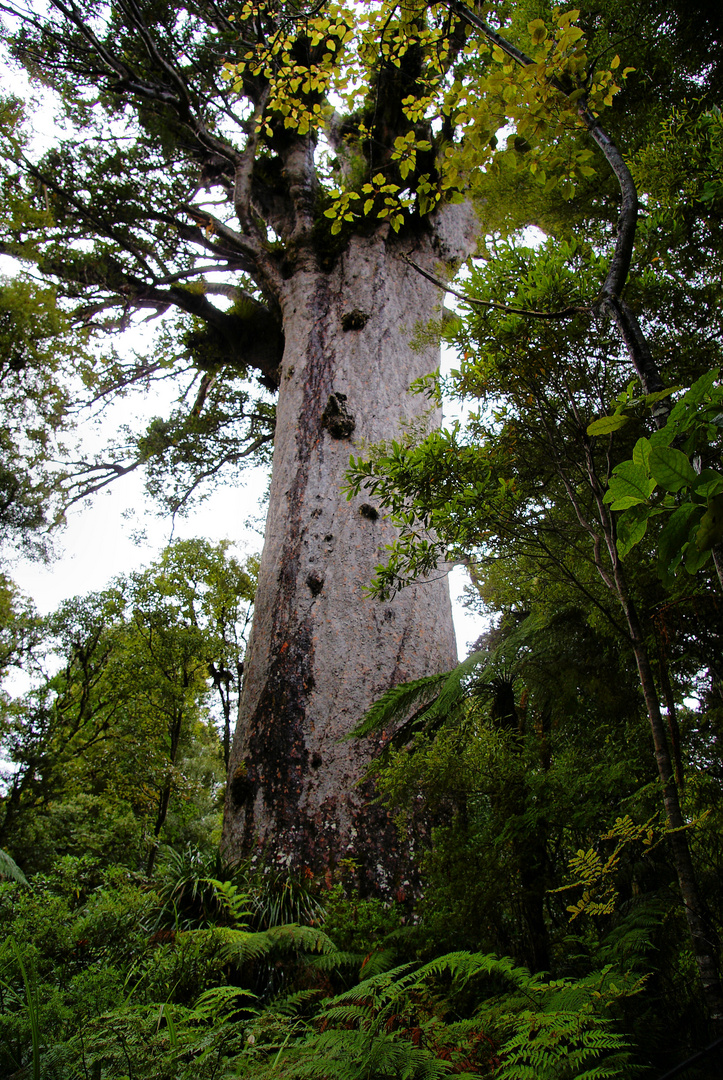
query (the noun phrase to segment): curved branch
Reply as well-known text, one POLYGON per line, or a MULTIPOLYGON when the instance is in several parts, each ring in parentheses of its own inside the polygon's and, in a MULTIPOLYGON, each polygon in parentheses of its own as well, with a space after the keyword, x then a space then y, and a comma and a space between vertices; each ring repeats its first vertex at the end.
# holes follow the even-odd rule
POLYGON ((498 302, 478 300, 458 291, 425 270, 412 260, 409 256, 405 254, 404 260, 413 268, 425 278, 446 292, 451 294, 472 306, 481 308, 501 310, 507 313, 523 315, 528 317, 551 320, 569 317, 575 314, 584 313, 589 313, 593 310, 592 306, 569 306, 554 312, 545 312, 520 308, 498 302))
MULTIPOLYGON (((593 114, 584 95, 578 106, 579 116, 616 177, 621 192, 621 207, 615 249, 602 291, 596 306, 598 310, 611 316, 618 328, 629 356, 639 376, 645 394, 657 393, 665 387, 651 353, 638 319, 621 297, 630 269, 635 237, 639 207, 636 187, 631 173, 616 145, 593 114)), ((533 66, 535 62, 529 56, 506 40, 473 11, 456 2, 452 4, 455 15, 478 30, 521 67, 533 66)), ((566 86, 557 78, 550 78, 549 83, 567 99, 572 95, 575 88, 566 86)), ((660 401, 655 419, 657 426, 662 426, 669 411, 670 405, 660 401)))

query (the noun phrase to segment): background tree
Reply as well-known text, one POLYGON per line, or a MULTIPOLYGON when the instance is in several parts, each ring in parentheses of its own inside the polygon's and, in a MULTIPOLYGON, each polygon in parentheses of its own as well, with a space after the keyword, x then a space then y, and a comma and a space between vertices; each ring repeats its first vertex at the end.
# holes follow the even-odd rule
POLYGON ((247 632, 251 622, 259 561, 254 557, 248 557, 243 566, 229 554, 227 541, 215 546, 203 540, 175 541, 164 551, 156 567, 152 587, 167 597, 184 620, 203 634, 203 654, 222 715, 224 765, 228 768, 231 737, 243 674, 247 632))
MULTIPOLYGON (((219 741, 209 713, 218 690, 210 667, 242 666, 243 633, 253 595, 255 561, 244 567, 226 553, 226 546, 190 540, 173 543, 154 565, 114 582, 103 592, 65 602, 37 631, 49 673, 37 681, 28 694, 3 699, 3 749, 14 766, 3 801, 2 838, 30 869, 45 866, 58 855, 95 852, 135 865, 143 855, 150 874, 160 841, 175 836, 206 843, 218 815, 224 740, 219 741), (202 791, 209 791, 204 821, 198 820, 202 791)), ((222 731, 227 718, 222 708, 222 731)))

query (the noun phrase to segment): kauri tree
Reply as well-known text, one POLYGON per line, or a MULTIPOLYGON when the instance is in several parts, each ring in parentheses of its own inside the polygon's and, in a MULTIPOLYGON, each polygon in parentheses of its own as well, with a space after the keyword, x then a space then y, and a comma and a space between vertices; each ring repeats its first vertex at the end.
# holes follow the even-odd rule
MULTIPOLYGON (((170 465, 185 478, 186 490, 172 489, 171 505, 180 509, 199 481, 268 448, 272 419, 268 402, 243 381, 252 374, 277 394, 270 502, 237 739, 231 754, 225 844, 232 853, 267 852, 282 865, 324 872, 342 858, 363 859, 363 887, 384 888, 405 869, 387 819, 357 784, 370 747, 339 742, 380 694, 397 683, 449 668, 455 661, 449 597, 439 568, 404 592, 381 602, 363 594, 380 554, 397 532, 363 492, 349 501, 339 493, 351 449, 395 435, 401 420, 416 431, 436 423, 436 406, 405 394, 410 383, 438 367, 438 343, 413 334, 441 305, 437 286, 473 249, 480 226, 468 198, 484 192, 486 171, 502 155, 513 189, 521 185, 530 146, 539 178, 558 183, 563 200, 579 184, 596 185, 597 149, 609 151, 596 116, 615 99, 617 60, 613 50, 586 81, 584 111, 574 88, 588 67, 576 12, 554 12, 550 33, 527 5, 490 4, 480 35, 480 14, 470 5, 378 2, 367 4, 228 3, 200 0, 183 6, 128 0, 112 5, 50 0, 45 8, 4 3, 10 52, 33 77, 55 91, 67 125, 42 159, 31 155, 15 119, 4 142, 4 169, 14 199, 3 230, 2 249, 51 280, 74 324, 97 331, 122 330, 141 317, 166 316, 153 359, 108 363, 94 375, 97 396, 189 364, 197 374, 192 393, 170 419, 153 421, 130 461, 108 458, 81 466, 78 493, 89 491, 145 461, 156 486, 170 465), (535 46, 523 80, 495 37, 497 27, 526 43, 535 46), (514 139, 497 138, 511 117, 518 128, 514 139)), ((619 307, 619 272, 608 283, 605 308, 629 324, 630 312, 619 307)), ((487 205, 491 222, 505 212, 487 205)))
MULTIPOLYGON (((366 806, 358 781, 369 751, 339 742, 381 692, 397 682, 451 667, 456 659, 447 584, 440 573, 391 601, 380 603, 362 595, 380 553, 396 532, 364 496, 350 503, 339 492, 352 447, 393 435, 400 421, 423 426, 436 423, 436 412, 405 393, 411 381, 438 366, 438 346, 411 349, 410 338, 440 303, 437 289, 406 262, 408 253, 428 271, 446 276, 473 248, 478 222, 462 195, 470 168, 452 160, 455 137, 478 122, 462 115, 484 64, 471 64, 465 50, 466 31, 448 7, 322 4, 308 11, 298 4, 194 2, 183 6, 126 0, 113 5, 53 0, 47 6, 3 4, 8 49, 34 79, 53 91, 66 125, 43 157, 31 154, 16 117, 4 137, 3 171, 15 200, 3 223, 2 250, 51 282, 70 321, 90 331, 115 333, 144 318, 166 315, 153 356, 98 364, 92 389, 97 398, 177 369, 197 373, 192 393, 170 419, 153 421, 130 459, 110 455, 78 466, 75 494, 83 494, 145 461, 158 476, 173 465, 186 477, 186 491, 171 496, 176 510, 199 481, 266 449, 275 423, 270 504, 238 736, 231 756, 225 846, 236 855, 266 849, 281 864, 323 872, 343 857, 364 858, 366 887, 383 887, 398 862, 392 830, 380 808, 366 806), (279 392, 274 419, 265 390, 279 392), (254 392, 246 380, 253 375, 263 386, 254 392)), ((496 113, 486 121, 488 140, 500 121, 496 113)))

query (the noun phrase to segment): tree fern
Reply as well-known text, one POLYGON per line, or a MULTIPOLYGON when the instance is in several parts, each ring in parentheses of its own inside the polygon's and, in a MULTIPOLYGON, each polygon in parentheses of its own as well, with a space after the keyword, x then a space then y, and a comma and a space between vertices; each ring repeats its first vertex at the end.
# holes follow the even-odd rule
POLYGON ((368 1033, 363 1031, 343 1029, 324 1032, 309 1038, 302 1047, 290 1050, 279 1071, 285 1080, 327 1080, 332 1076, 337 1080, 439 1080, 453 1075, 463 1078, 472 1077, 470 1073, 460 1072, 447 1062, 438 1058, 424 1046, 415 1046, 397 1033, 368 1033))
POLYGON ((443 673, 424 677, 414 681, 397 685, 384 693, 375 703, 352 732, 353 737, 364 737, 372 733, 397 724, 402 719, 406 718, 413 708, 426 705, 435 695, 444 684, 450 673, 443 673))
POLYGON ((651 965, 651 954, 657 950, 653 938, 659 931, 665 917, 671 907, 671 898, 654 897, 629 901, 616 912, 617 921, 602 939, 596 954, 599 962, 612 965, 618 970, 639 972, 644 964, 645 968, 649 969, 651 965))
POLYGON ((206 930, 185 931, 176 935, 176 941, 192 940, 201 947, 215 945, 220 946, 225 962, 240 963, 259 960, 275 952, 296 952, 337 954, 338 950, 331 940, 319 929, 303 926, 285 925, 262 931, 251 931, 225 927, 217 927, 206 930))
POLYGON ((194 1020, 206 1021, 210 1020, 217 1021, 232 1015, 237 1015, 241 1012, 250 1012, 257 1011, 254 1004, 257 996, 248 990, 234 986, 222 985, 214 987, 202 993, 189 1013, 187 1018, 194 1020))
MULTIPOLYGON (((327 1002, 315 1019, 316 1031, 285 1043, 283 1073, 288 1080, 332 1076, 341 1080, 359 1080, 407 1077, 411 1080, 433 1080, 448 1076, 495 1076, 496 1080, 608 1080, 629 1076, 627 1043, 603 1014, 607 1004, 635 990, 634 984, 616 983, 609 968, 580 981, 564 980, 548 981, 502 956, 458 952, 439 957, 423 965, 407 964, 376 974, 327 1002), (456 1001, 475 1001, 479 1002, 467 1019, 456 1017, 456 1001), (500 986, 507 984, 508 991, 500 994, 500 986)), ((258 1076, 269 1075, 259 1066, 258 1076)))

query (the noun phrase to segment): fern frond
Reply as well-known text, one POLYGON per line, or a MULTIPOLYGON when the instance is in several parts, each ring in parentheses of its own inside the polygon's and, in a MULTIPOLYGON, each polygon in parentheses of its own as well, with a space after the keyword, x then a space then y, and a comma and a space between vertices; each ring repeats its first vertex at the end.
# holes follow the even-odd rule
MULTIPOLYGON (((434 725, 438 720, 443 720, 456 710, 467 696, 467 682, 480 666, 489 664, 489 654, 485 651, 479 651, 470 655, 448 674, 437 698, 430 706, 425 715, 426 726, 434 725)), ((479 678, 484 676, 475 676, 479 678)))
POLYGON ((241 1001, 241 998, 257 1000, 256 995, 247 989, 231 986, 218 986, 210 989, 201 994, 188 1016, 188 1020, 214 1020, 243 1011, 248 1013, 257 1011, 253 1005, 241 1001))
POLYGON ((398 685, 385 692, 365 715, 349 737, 362 738, 373 732, 396 724, 407 716, 410 711, 421 703, 426 704, 446 681, 449 672, 425 677, 411 682, 398 685))
POLYGON ((334 998, 333 1003, 354 1002, 372 997, 379 999, 384 999, 388 997, 395 997, 416 982, 419 966, 413 962, 409 962, 391 969, 373 975, 334 998))
POLYGON ((267 929, 264 933, 275 947, 282 949, 291 949, 324 954, 337 954, 339 951, 332 941, 324 932, 317 928, 294 924, 287 924, 267 929))
POLYGON ((258 960, 276 951, 292 951, 323 954, 334 954, 338 951, 329 937, 320 930, 312 927, 288 924, 261 931, 250 931, 224 927, 215 927, 210 929, 186 931, 178 934, 176 941, 190 939, 202 946, 221 945, 229 961, 241 962, 258 960))
POLYGON ((640 970, 641 961, 651 953, 656 951, 654 936, 658 931, 670 907, 670 899, 653 898, 633 901, 618 912, 619 921, 603 938, 598 953, 599 960, 603 963, 610 963, 619 970, 640 970))
POLYGON ((339 951, 330 951, 310 957, 308 962, 311 967, 324 972, 331 972, 341 968, 358 968, 363 961, 363 957, 360 953, 337 950, 339 951))
POLYGON ((327 1008, 322 1013, 322 1022, 331 1024, 338 1022, 344 1027, 351 1027, 364 1025, 374 1017, 376 1010, 371 1003, 363 1004, 356 1004, 347 1003, 327 1008))
POLYGON ((279 1000, 275 1000, 271 1008, 274 1014, 284 1017, 293 1017, 302 1011, 307 1005, 316 1003, 325 996, 325 991, 318 988, 305 989, 285 996, 279 1000))
POLYGON ((17 864, 7 852, 0 848, 0 878, 7 878, 28 886, 29 882, 17 864))
POLYGON ((519 967, 509 958, 491 954, 471 953, 462 951, 442 955, 434 959, 418 970, 419 982, 433 976, 448 975, 462 985, 481 975, 500 975, 507 978, 516 985, 530 991, 542 983, 541 976, 532 976, 526 968, 519 967))
POLYGON ((356 737, 362 737, 374 731, 391 727, 396 727, 392 742, 396 748, 403 745, 422 732, 432 732, 456 713, 466 698, 470 678, 477 668, 489 661, 487 652, 477 652, 468 657, 450 672, 430 676, 392 688, 379 699, 351 734, 356 737), (417 709, 409 715, 416 704, 417 709))
POLYGON ((229 961, 241 962, 260 959, 271 952, 274 944, 267 932, 256 932, 234 929, 227 927, 216 927, 207 929, 185 931, 176 935, 176 943, 189 940, 201 947, 220 947, 229 961))
POLYGON ((396 949, 381 949, 372 953, 365 958, 359 958, 361 961, 359 972, 359 979, 365 981, 372 978, 377 975, 388 972, 393 969, 398 954, 396 949))
POLYGON ((312 1037, 303 1044, 301 1052, 292 1063, 284 1063, 282 1074, 286 1080, 327 1080, 331 1075, 336 1080, 363 1080, 370 1077, 381 1080, 443 1080, 453 1074, 453 1069, 447 1062, 435 1057, 430 1051, 422 1047, 416 1047, 401 1039, 394 1033, 374 1034, 353 1030, 331 1030, 312 1037))

